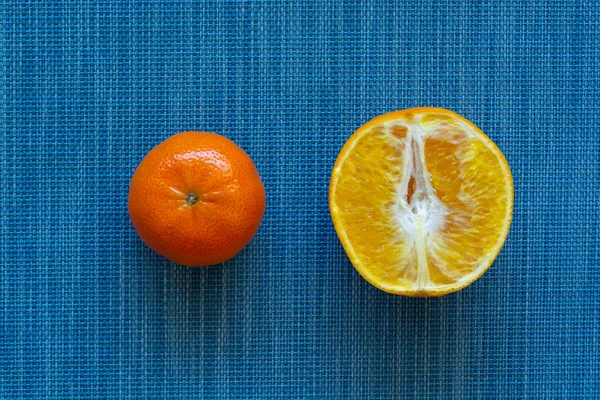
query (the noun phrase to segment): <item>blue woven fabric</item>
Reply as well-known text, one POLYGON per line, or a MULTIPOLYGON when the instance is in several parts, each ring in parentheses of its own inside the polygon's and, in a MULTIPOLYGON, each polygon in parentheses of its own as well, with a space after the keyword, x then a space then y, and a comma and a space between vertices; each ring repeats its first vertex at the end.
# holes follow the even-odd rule
POLYGON ((164 2, 66 1, 24 2, 4 0, 1 5, 2 125, 0 148, 0 399, 312 398, 317 399, 466 398, 600 398, 600 51, 600 4, 596 1, 500 1, 487 4, 421 1, 285 1, 164 2), (327 207, 328 178, 340 147, 358 126, 381 113, 418 106, 451 108, 475 123, 495 141, 509 161, 515 180, 514 222, 505 246, 491 270, 469 288, 441 298, 413 299, 388 295, 367 284, 352 268, 335 234, 327 207), (253 157, 267 187, 267 212, 255 240, 238 257, 220 267, 191 269, 169 263, 142 244, 128 218, 126 203, 129 180, 140 159, 162 139, 184 130, 214 131, 233 139, 253 157))

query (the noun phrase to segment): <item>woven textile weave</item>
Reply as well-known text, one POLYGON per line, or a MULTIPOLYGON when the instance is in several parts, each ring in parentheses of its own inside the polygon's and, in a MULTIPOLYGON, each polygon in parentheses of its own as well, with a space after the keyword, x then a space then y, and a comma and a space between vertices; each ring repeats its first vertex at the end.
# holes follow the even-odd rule
POLYGON ((600 398, 600 1, 500 1, 485 3, 432 1, 130 1, 4 1, 0 4, 2 109, 0 152, 0 399, 194 399, 213 399, 572 398, 600 398), (488 134, 505 154, 516 181, 514 219, 508 241, 491 269, 468 289, 441 298, 413 299, 388 295, 367 284, 352 268, 337 238, 329 216, 327 197, 330 171, 341 146, 357 127, 380 113, 418 106, 446 107, 465 116, 488 134), (191 269, 169 263, 142 244, 128 218, 126 203, 129 179, 144 154, 169 135, 186 130, 214 131, 235 140, 255 161, 267 189, 267 212, 256 238, 237 258, 219 267, 191 269))

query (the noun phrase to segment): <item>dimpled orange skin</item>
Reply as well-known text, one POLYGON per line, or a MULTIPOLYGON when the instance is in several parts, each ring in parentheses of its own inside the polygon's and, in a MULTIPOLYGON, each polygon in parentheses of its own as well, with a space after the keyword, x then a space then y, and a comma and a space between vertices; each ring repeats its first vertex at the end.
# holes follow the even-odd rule
POLYGON ((246 153, 229 139, 213 133, 201 132, 183 132, 170 137, 152 149, 140 163, 131 180, 128 201, 129 216, 138 234, 149 247, 161 255, 179 264, 190 266, 207 266, 221 263, 233 257, 252 240, 259 226, 265 209, 266 197, 264 187, 254 163, 246 153))

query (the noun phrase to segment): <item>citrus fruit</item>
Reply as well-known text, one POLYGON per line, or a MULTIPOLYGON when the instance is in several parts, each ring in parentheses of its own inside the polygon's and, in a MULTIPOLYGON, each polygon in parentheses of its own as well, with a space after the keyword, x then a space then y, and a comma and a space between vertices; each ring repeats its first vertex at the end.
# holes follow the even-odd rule
POLYGON ((331 177, 329 198, 331 215, 339 238, 353 265, 367 281, 386 292, 411 296, 429 296, 442 295, 462 289, 476 280, 490 267, 504 243, 511 225, 513 202, 513 181, 509 167, 502 153, 490 139, 474 125, 458 114, 440 108, 416 108, 381 115, 358 129, 344 145, 337 159, 331 177))
POLYGON ((230 140, 214 133, 198 132, 183 132, 170 137, 151 150, 140 163, 132 177, 129 190, 128 207, 131 220, 141 239, 156 252, 177 263, 189 266, 201 266, 217 264, 230 259, 249 243, 257 231, 265 209, 265 189, 253 161, 243 150, 230 140))

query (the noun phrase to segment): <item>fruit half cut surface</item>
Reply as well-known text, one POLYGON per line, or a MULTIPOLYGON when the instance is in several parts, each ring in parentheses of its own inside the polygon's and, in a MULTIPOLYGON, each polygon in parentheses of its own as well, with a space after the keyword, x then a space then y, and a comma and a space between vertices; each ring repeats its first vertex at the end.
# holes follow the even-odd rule
POLYGON ((440 108, 418 108, 394 112, 377 117, 357 130, 345 144, 338 157, 331 176, 329 199, 332 218, 339 237, 354 267, 368 282, 389 293, 411 296, 437 296, 460 290, 475 281, 490 267, 505 242, 511 224, 513 203, 513 180, 508 164, 498 147, 473 124, 456 113, 440 108))

